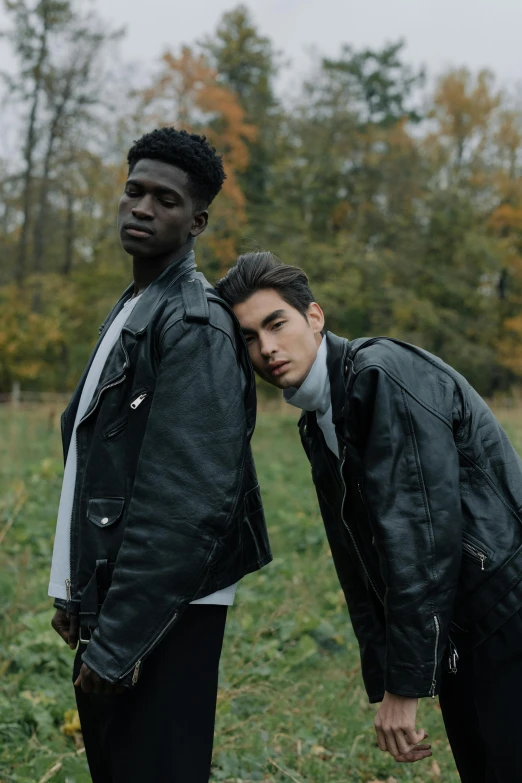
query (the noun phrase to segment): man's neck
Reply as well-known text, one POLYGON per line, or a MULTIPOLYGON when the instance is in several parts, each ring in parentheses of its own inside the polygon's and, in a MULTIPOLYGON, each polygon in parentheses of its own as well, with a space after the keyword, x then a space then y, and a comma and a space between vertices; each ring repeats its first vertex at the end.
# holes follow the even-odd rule
POLYGON ((330 406, 330 384, 328 376, 327 361, 327 350, 326 341, 320 344, 316 358, 305 378, 298 388, 295 387, 283 390, 283 398, 290 404, 301 409, 311 411, 315 410, 323 414, 330 406))
POLYGON ((194 238, 190 237, 182 247, 171 253, 157 258, 147 259, 133 257, 134 296, 138 295, 156 279, 158 278, 167 267, 180 260, 185 256, 193 249, 195 242, 194 238))

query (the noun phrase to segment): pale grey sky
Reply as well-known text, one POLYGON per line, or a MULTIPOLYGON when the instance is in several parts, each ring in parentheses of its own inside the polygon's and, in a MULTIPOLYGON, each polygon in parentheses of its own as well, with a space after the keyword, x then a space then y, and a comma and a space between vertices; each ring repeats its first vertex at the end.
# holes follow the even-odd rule
MULTIPOLYGON (((486 66, 494 70, 500 81, 513 86, 522 80, 521 36, 522 32, 522 0, 247 0, 261 31, 270 37, 292 63, 281 84, 288 88, 309 65, 308 49, 314 47, 321 53, 335 55, 344 41, 358 47, 378 47, 387 41, 403 37, 407 41, 406 56, 415 65, 425 64, 431 76, 450 66, 466 66, 473 70, 486 66)), ((175 48, 212 32, 221 14, 238 4, 232 0, 149 0, 142 2, 127 0, 91 0, 104 18, 118 25, 125 24, 128 33, 121 46, 122 59, 148 71, 165 48, 175 48)), ((7 41, 0 41, 0 68, 8 66, 7 41)), ((5 28, 6 16, 3 8, 0 12, 0 29, 5 28)))

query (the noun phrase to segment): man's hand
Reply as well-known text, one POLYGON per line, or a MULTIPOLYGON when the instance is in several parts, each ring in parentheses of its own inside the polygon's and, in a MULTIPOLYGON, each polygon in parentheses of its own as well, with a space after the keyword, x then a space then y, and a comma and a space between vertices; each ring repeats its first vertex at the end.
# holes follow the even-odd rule
POLYGON ((385 692, 384 698, 379 709, 374 723, 377 735, 378 745, 380 750, 389 752, 397 762, 415 762, 432 755, 431 746, 427 744, 418 744, 428 737, 424 729, 416 730, 416 717, 418 705, 418 699, 399 696, 385 692))
POLYGON ((84 693, 109 694, 119 694, 124 693, 126 689, 121 685, 111 683, 105 680, 90 668, 87 664, 83 663, 78 677, 74 683, 74 687, 81 687, 84 693))
POLYGON ((79 630, 78 615, 70 615, 63 610, 57 609, 52 619, 51 623, 53 628, 69 646, 73 651, 76 647, 78 642, 79 630))

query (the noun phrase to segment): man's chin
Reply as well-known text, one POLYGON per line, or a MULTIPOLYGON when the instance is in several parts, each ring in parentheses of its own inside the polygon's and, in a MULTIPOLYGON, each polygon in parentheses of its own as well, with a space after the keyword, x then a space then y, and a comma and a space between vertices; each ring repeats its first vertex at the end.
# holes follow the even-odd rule
POLYGON ((120 235, 120 242, 123 249, 126 253, 137 259, 142 258, 146 259, 156 257, 157 255, 153 248, 145 246, 144 240, 134 239, 127 236, 124 237, 120 235))
POLYGON ((273 376, 270 374, 262 376, 265 381, 279 389, 284 390, 292 387, 295 385, 292 378, 290 374, 286 373, 280 376, 273 376))

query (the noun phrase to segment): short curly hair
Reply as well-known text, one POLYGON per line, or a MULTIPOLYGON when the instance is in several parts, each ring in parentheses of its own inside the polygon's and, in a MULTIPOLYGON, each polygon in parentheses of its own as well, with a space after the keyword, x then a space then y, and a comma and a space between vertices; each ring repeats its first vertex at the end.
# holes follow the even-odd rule
POLYGON ((187 173, 189 181, 189 188, 197 209, 204 209, 209 206, 221 189, 226 176, 223 165, 222 158, 203 136, 189 133, 185 130, 177 130, 172 127, 164 127, 145 134, 133 144, 128 153, 129 174, 140 159, 156 159, 177 167, 187 173))

